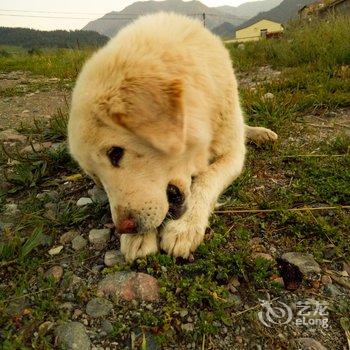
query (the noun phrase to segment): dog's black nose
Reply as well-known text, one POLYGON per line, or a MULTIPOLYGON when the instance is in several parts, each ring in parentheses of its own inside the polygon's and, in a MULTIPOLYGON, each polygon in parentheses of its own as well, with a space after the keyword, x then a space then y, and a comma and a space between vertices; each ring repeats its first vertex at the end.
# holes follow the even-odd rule
POLYGON ((183 194, 177 186, 170 184, 169 184, 167 188, 167 195, 168 201, 170 205, 180 205, 184 203, 184 199, 185 199, 183 194))
POLYGON ((169 184, 167 188, 167 195, 169 206, 168 217, 175 220, 180 218, 186 210, 185 200, 185 196, 184 195, 177 186, 170 184, 169 184))

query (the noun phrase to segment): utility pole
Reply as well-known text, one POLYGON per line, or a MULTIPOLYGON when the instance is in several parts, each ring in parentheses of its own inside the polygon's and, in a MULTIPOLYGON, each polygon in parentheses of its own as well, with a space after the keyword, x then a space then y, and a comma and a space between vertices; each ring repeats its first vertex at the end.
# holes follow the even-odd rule
POLYGON ((206 14, 204 13, 202 13, 203 23, 204 27, 206 27, 206 14))

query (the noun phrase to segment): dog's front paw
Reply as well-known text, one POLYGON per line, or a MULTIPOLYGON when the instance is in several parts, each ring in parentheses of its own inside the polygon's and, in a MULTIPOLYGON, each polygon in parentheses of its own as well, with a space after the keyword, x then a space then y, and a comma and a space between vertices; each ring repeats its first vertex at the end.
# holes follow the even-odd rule
POLYGON ((251 128, 247 134, 248 139, 253 142, 257 144, 262 144, 268 142, 274 142, 278 139, 278 135, 276 133, 269 129, 262 127, 253 127, 255 128, 251 128))
POLYGON ((172 221, 168 222, 162 232, 161 237, 161 247, 165 252, 176 257, 188 258, 191 252, 195 251, 200 244, 203 240, 205 232, 205 227, 198 226, 189 224, 186 220, 180 220, 176 221, 172 221))
POLYGON ((121 250, 122 254, 124 255, 127 262, 131 262, 137 258, 142 257, 158 252, 158 248, 157 233, 155 232, 149 232, 151 233, 139 234, 122 234, 120 238, 120 242, 121 250))

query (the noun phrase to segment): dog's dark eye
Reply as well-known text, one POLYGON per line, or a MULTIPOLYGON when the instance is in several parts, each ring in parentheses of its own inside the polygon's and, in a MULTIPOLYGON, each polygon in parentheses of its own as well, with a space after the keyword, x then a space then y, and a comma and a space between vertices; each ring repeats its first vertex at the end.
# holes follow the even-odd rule
POLYGON ((176 185, 169 184, 167 188, 167 196, 169 204, 174 205, 181 205, 184 201, 184 196, 176 185))
POLYGON ((118 167, 119 165, 119 163, 122 158, 124 153, 124 149, 120 147, 112 147, 107 153, 108 156, 111 162, 111 163, 114 167, 118 167))

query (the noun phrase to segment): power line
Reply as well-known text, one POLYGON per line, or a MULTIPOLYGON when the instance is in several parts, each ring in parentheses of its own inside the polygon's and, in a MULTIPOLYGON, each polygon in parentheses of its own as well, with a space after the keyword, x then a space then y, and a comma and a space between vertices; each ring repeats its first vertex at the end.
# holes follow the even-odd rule
POLYGON ((138 16, 141 14, 133 13, 117 13, 119 12, 112 11, 108 13, 103 13, 83 12, 71 12, 51 11, 44 11, 34 10, 36 11, 28 10, 18 10, 4 9, 0 9, 0 11, 5 12, 11 12, 28 13, 37 14, 35 13, 44 14, 58 14, 77 15, 102 15, 100 16, 107 15, 113 12, 113 16, 119 16, 117 15, 126 16, 124 15, 131 16, 138 16))
MULTIPOLYGON (((69 19, 88 20, 96 20, 96 18, 78 17, 58 16, 46 16, 26 15, 8 14, 0 14, 0 16, 11 17, 33 18, 39 18, 58 19, 69 19)), ((99 18, 99 20, 124 20, 135 19, 135 17, 124 17, 126 18, 118 17, 114 17, 116 18, 111 17, 108 17, 104 18, 99 18)))
MULTIPOLYGON (((1 16, 22 17, 27 17, 36 18, 34 17, 43 18, 56 18, 63 19, 61 18, 76 19, 92 19, 90 18, 75 17, 63 16, 47 16, 35 15, 36 13, 49 14, 56 14, 61 15, 59 14, 74 15, 95 15, 108 16, 108 17, 100 19, 120 19, 116 16, 133 16, 138 17, 144 14, 138 13, 120 13, 114 12, 113 15, 109 16, 106 13, 101 13, 79 12, 70 12, 48 11, 40 11, 20 10, 0 9, 0 11, 5 12, 19 12, 14 14, 0 14, 1 16), (17 13, 29 13, 32 15, 22 15, 17 13)), ((210 16, 214 17, 231 19, 235 19, 238 17, 234 15, 224 14, 219 14, 204 12, 202 13, 190 13, 188 14, 184 13, 184 15, 191 16, 210 16)), ((130 19, 130 17, 126 17, 121 19, 130 19)), ((152 14, 150 13, 144 13, 147 14, 152 14)))

